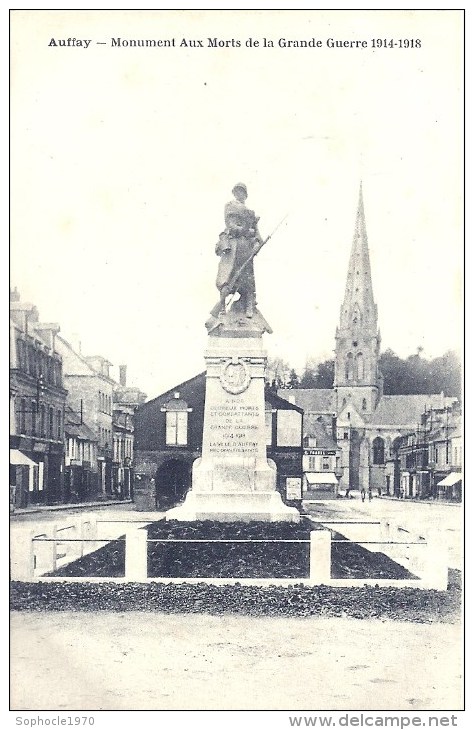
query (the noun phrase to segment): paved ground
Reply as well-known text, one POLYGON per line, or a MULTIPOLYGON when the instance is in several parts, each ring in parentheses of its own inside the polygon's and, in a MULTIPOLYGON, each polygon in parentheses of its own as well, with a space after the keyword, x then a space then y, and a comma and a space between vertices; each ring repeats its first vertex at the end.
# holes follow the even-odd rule
MULTIPOLYGON (((121 709, 222 709, 358 710, 457 710, 462 708, 462 626, 446 624, 416 624, 394 621, 310 618, 265 618, 147 613, 45 613, 13 612, 11 624, 11 665, 12 709, 38 710, 121 709)), ((423 504, 375 499, 370 503, 343 499, 317 509, 329 518, 386 517, 420 533, 434 526, 448 546, 450 567, 462 567, 461 533, 462 513, 458 505, 423 504)), ((12 548, 25 531, 40 529, 46 522, 71 519, 69 514, 15 516, 12 523, 12 548)), ((130 510, 118 505, 105 513, 113 519, 130 518, 130 510)))
POLYGON ((446 504, 434 502, 414 502, 407 500, 396 500, 380 498, 375 498, 370 502, 366 499, 364 503, 359 499, 343 499, 308 506, 309 511, 316 516, 322 514, 326 517, 337 519, 364 519, 368 517, 376 519, 385 519, 390 522, 394 522, 411 531, 424 536, 431 531, 447 546, 449 568, 463 569, 463 509, 461 504, 446 504))
POLYGON ((461 629, 459 625, 364 621, 351 619, 215 617, 203 615, 165 615, 153 613, 101 613, 13 613, 11 652, 12 682, 12 709, 21 710, 229 709, 300 710, 461 710, 461 629))

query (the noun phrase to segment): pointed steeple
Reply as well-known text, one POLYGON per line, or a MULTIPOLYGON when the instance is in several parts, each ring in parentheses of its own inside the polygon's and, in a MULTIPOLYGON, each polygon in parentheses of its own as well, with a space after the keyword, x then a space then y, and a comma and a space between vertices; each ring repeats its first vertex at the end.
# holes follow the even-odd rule
POLYGON ((377 321, 377 307, 374 301, 371 276, 370 260, 361 182, 360 186, 355 228, 349 262, 344 298, 340 313, 340 323, 336 333, 335 389, 337 409, 351 402, 358 412, 364 416, 373 412, 383 389, 383 381, 379 373, 378 362, 380 347, 380 338, 377 321))
POLYGON ((351 327, 355 324, 354 319, 358 319, 359 323, 364 322, 365 327, 370 324, 377 326, 377 308, 374 301, 368 243, 364 209, 362 183, 361 181, 359 191, 359 196, 354 234, 348 269, 344 299, 341 309, 340 328, 351 327))

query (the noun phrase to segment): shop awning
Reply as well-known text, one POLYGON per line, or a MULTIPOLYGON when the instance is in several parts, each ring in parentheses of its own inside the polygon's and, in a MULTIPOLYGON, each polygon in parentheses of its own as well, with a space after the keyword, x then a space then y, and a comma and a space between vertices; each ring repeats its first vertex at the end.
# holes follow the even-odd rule
POLYGON ((438 482, 437 486, 452 486, 458 482, 462 480, 462 473, 458 472, 452 472, 438 482))
POLYGON ((15 449, 10 449, 10 465, 18 465, 37 466, 37 463, 32 460, 20 451, 15 449))
POLYGON ((305 474, 308 484, 312 485, 323 484, 338 484, 338 480, 333 472, 320 472, 318 473, 307 473, 305 474))

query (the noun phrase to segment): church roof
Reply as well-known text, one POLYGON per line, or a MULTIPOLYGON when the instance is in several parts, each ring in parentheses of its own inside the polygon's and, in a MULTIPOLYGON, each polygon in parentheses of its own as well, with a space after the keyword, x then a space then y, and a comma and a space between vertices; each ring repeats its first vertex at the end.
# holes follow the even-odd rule
POLYGON ((278 395, 304 410, 305 414, 312 412, 315 413, 333 413, 334 409, 334 393, 333 389, 299 389, 282 389, 278 390, 278 395))
POLYGON ((457 398, 446 397, 442 394, 419 394, 417 395, 383 395, 380 400, 376 409, 371 419, 372 423, 378 425, 405 425, 418 423, 423 412, 432 408, 437 409, 452 404, 457 398))

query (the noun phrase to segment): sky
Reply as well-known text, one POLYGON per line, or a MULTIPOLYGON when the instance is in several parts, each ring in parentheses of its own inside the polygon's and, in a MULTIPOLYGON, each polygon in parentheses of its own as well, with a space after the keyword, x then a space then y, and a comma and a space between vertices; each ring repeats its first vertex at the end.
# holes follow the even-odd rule
POLYGON ((462 348, 463 308, 463 74, 462 13, 454 11, 15 11, 11 17, 11 217, 10 278, 23 300, 36 304, 42 322, 59 322, 64 339, 80 340, 84 355, 101 354, 117 366, 127 363, 129 384, 139 386, 151 398, 203 370, 207 334, 204 324, 217 298, 215 244, 223 227, 223 210, 236 181, 248 184, 248 204, 260 217, 260 231, 265 238, 287 216, 258 256, 255 264, 258 305, 274 332, 264 337, 268 355, 282 357, 301 372, 307 360, 332 357, 355 222, 359 185, 362 180, 374 293, 383 345, 404 357, 423 347, 427 358, 462 348), (174 40, 175 47, 112 47, 112 38, 174 40), (371 38, 420 40, 421 48, 371 48, 371 38), (369 48, 329 48, 330 40, 368 40, 369 48), (50 45, 51 39, 90 39, 90 47, 50 45), (322 40, 322 48, 288 47, 288 41, 322 40), (208 47, 208 37, 230 42, 229 47, 208 47), (182 40, 202 41, 203 47, 180 46, 182 40), (246 47, 249 37, 260 45, 246 47))

